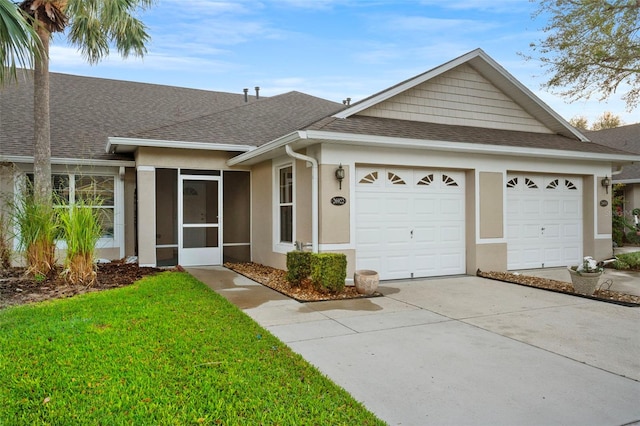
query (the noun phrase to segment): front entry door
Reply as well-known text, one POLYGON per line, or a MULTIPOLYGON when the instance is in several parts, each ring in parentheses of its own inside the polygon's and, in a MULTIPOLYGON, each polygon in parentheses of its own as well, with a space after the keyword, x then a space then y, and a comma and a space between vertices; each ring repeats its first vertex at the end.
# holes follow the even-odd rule
POLYGON ((179 263, 184 266, 209 265, 220 265, 222 257, 221 244, 221 194, 220 177, 214 176, 186 176, 180 176, 179 194, 179 231, 178 235, 179 251, 179 263))

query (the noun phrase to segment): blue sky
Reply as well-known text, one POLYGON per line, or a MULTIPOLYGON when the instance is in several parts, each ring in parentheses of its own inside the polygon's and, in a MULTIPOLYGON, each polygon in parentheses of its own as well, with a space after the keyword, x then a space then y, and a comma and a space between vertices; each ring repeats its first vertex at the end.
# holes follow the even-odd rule
POLYGON ((159 0, 155 7, 142 13, 139 17, 148 25, 151 38, 146 57, 123 60, 115 54, 94 66, 87 65, 74 48, 67 45, 64 38, 56 37, 51 46, 51 71, 82 75, 239 93, 245 88, 261 87, 261 94, 269 96, 295 90, 339 102, 348 97, 356 101, 430 69, 477 48, 481 48, 567 120, 580 114, 592 121, 606 111, 620 115, 627 124, 638 122, 638 112, 628 113, 618 96, 603 104, 596 99, 571 103, 540 88, 545 76, 538 62, 524 60, 517 52, 530 53, 529 44, 540 39, 545 18, 531 19, 538 3, 522 0, 412 0, 277 0, 271 1, 159 0))

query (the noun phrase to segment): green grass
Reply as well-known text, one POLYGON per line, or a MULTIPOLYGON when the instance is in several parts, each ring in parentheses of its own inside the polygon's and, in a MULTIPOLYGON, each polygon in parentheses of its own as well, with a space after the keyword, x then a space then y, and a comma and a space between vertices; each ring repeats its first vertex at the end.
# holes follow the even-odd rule
POLYGON ((265 424, 339 424, 360 425, 384 424, 349 395, 234 306, 186 273, 166 272, 124 288, 79 296, 74 298, 0 310, 0 425, 29 424, 177 425, 198 424, 227 425, 265 424))

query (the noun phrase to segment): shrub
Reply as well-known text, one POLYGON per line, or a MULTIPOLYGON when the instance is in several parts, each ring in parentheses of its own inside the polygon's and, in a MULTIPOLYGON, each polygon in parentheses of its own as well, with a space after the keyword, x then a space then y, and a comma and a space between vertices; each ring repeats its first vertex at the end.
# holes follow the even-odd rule
POLYGON ((19 250, 24 254, 28 274, 38 277, 47 276, 55 266, 55 238, 59 228, 56 212, 47 200, 38 200, 32 194, 24 193, 12 207, 13 211, 13 220, 18 231, 17 237, 19 250))
POLYGON ((618 260, 613 264, 614 268, 619 269, 629 269, 640 270, 640 252, 633 252, 629 253, 625 253, 616 255, 618 260))
POLYGON ((311 278, 313 283, 316 288, 324 289, 330 292, 339 292, 343 290, 345 285, 347 260, 345 254, 331 253, 314 253, 311 257, 311 278))
POLYGON ((626 241, 631 244, 640 244, 640 235, 638 235, 638 231, 634 230, 635 231, 631 231, 626 234, 626 241))
POLYGON ((83 202, 78 202, 68 208, 62 209, 59 215, 63 238, 66 242, 67 249, 63 274, 69 283, 89 285, 94 283, 97 275, 94 259, 95 246, 102 234, 99 217, 100 210, 92 208, 95 204, 83 202))
POLYGON ((312 253, 310 252, 297 251, 287 252, 287 273, 286 277, 289 282, 295 285, 299 285, 304 279, 310 276, 311 272, 311 261, 312 253))

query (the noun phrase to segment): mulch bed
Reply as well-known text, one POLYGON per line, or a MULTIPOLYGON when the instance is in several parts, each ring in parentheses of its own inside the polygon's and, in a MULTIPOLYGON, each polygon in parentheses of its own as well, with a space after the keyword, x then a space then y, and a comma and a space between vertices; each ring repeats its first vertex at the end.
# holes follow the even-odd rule
POLYGON ((225 267, 250 279, 277 291, 300 302, 308 302, 351 299, 377 297, 383 295, 377 292, 372 295, 364 295, 357 292, 354 286, 345 286, 344 290, 337 293, 333 293, 316 289, 313 285, 310 279, 303 280, 301 284, 297 286, 289 282, 286 278, 286 271, 251 262, 241 263, 228 263, 223 264, 225 267))
POLYGON ((504 272, 497 272, 493 271, 485 272, 478 270, 477 276, 509 283, 542 289, 605 302, 631 307, 640 307, 640 296, 626 294, 603 288, 603 283, 600 288, 591 296, 575 293, 572 283, 549 279, 529 276, 519 274, 504 272))
POLYGON ((24 268, 16 268, 0 269, 0 309, 10 306, 38 302, 47 300, 71 297, 80 294, 127 286, 145 276, 159 273, 165 269, 149 267, 140 267, 135 263, 127 263, 123 259, 107 263, 97 265, 97 281, 90 286, 78 285, 70 285, 60 274, 60 269, 55 269, 43 280, 38 280, 26 275, 24 268))

